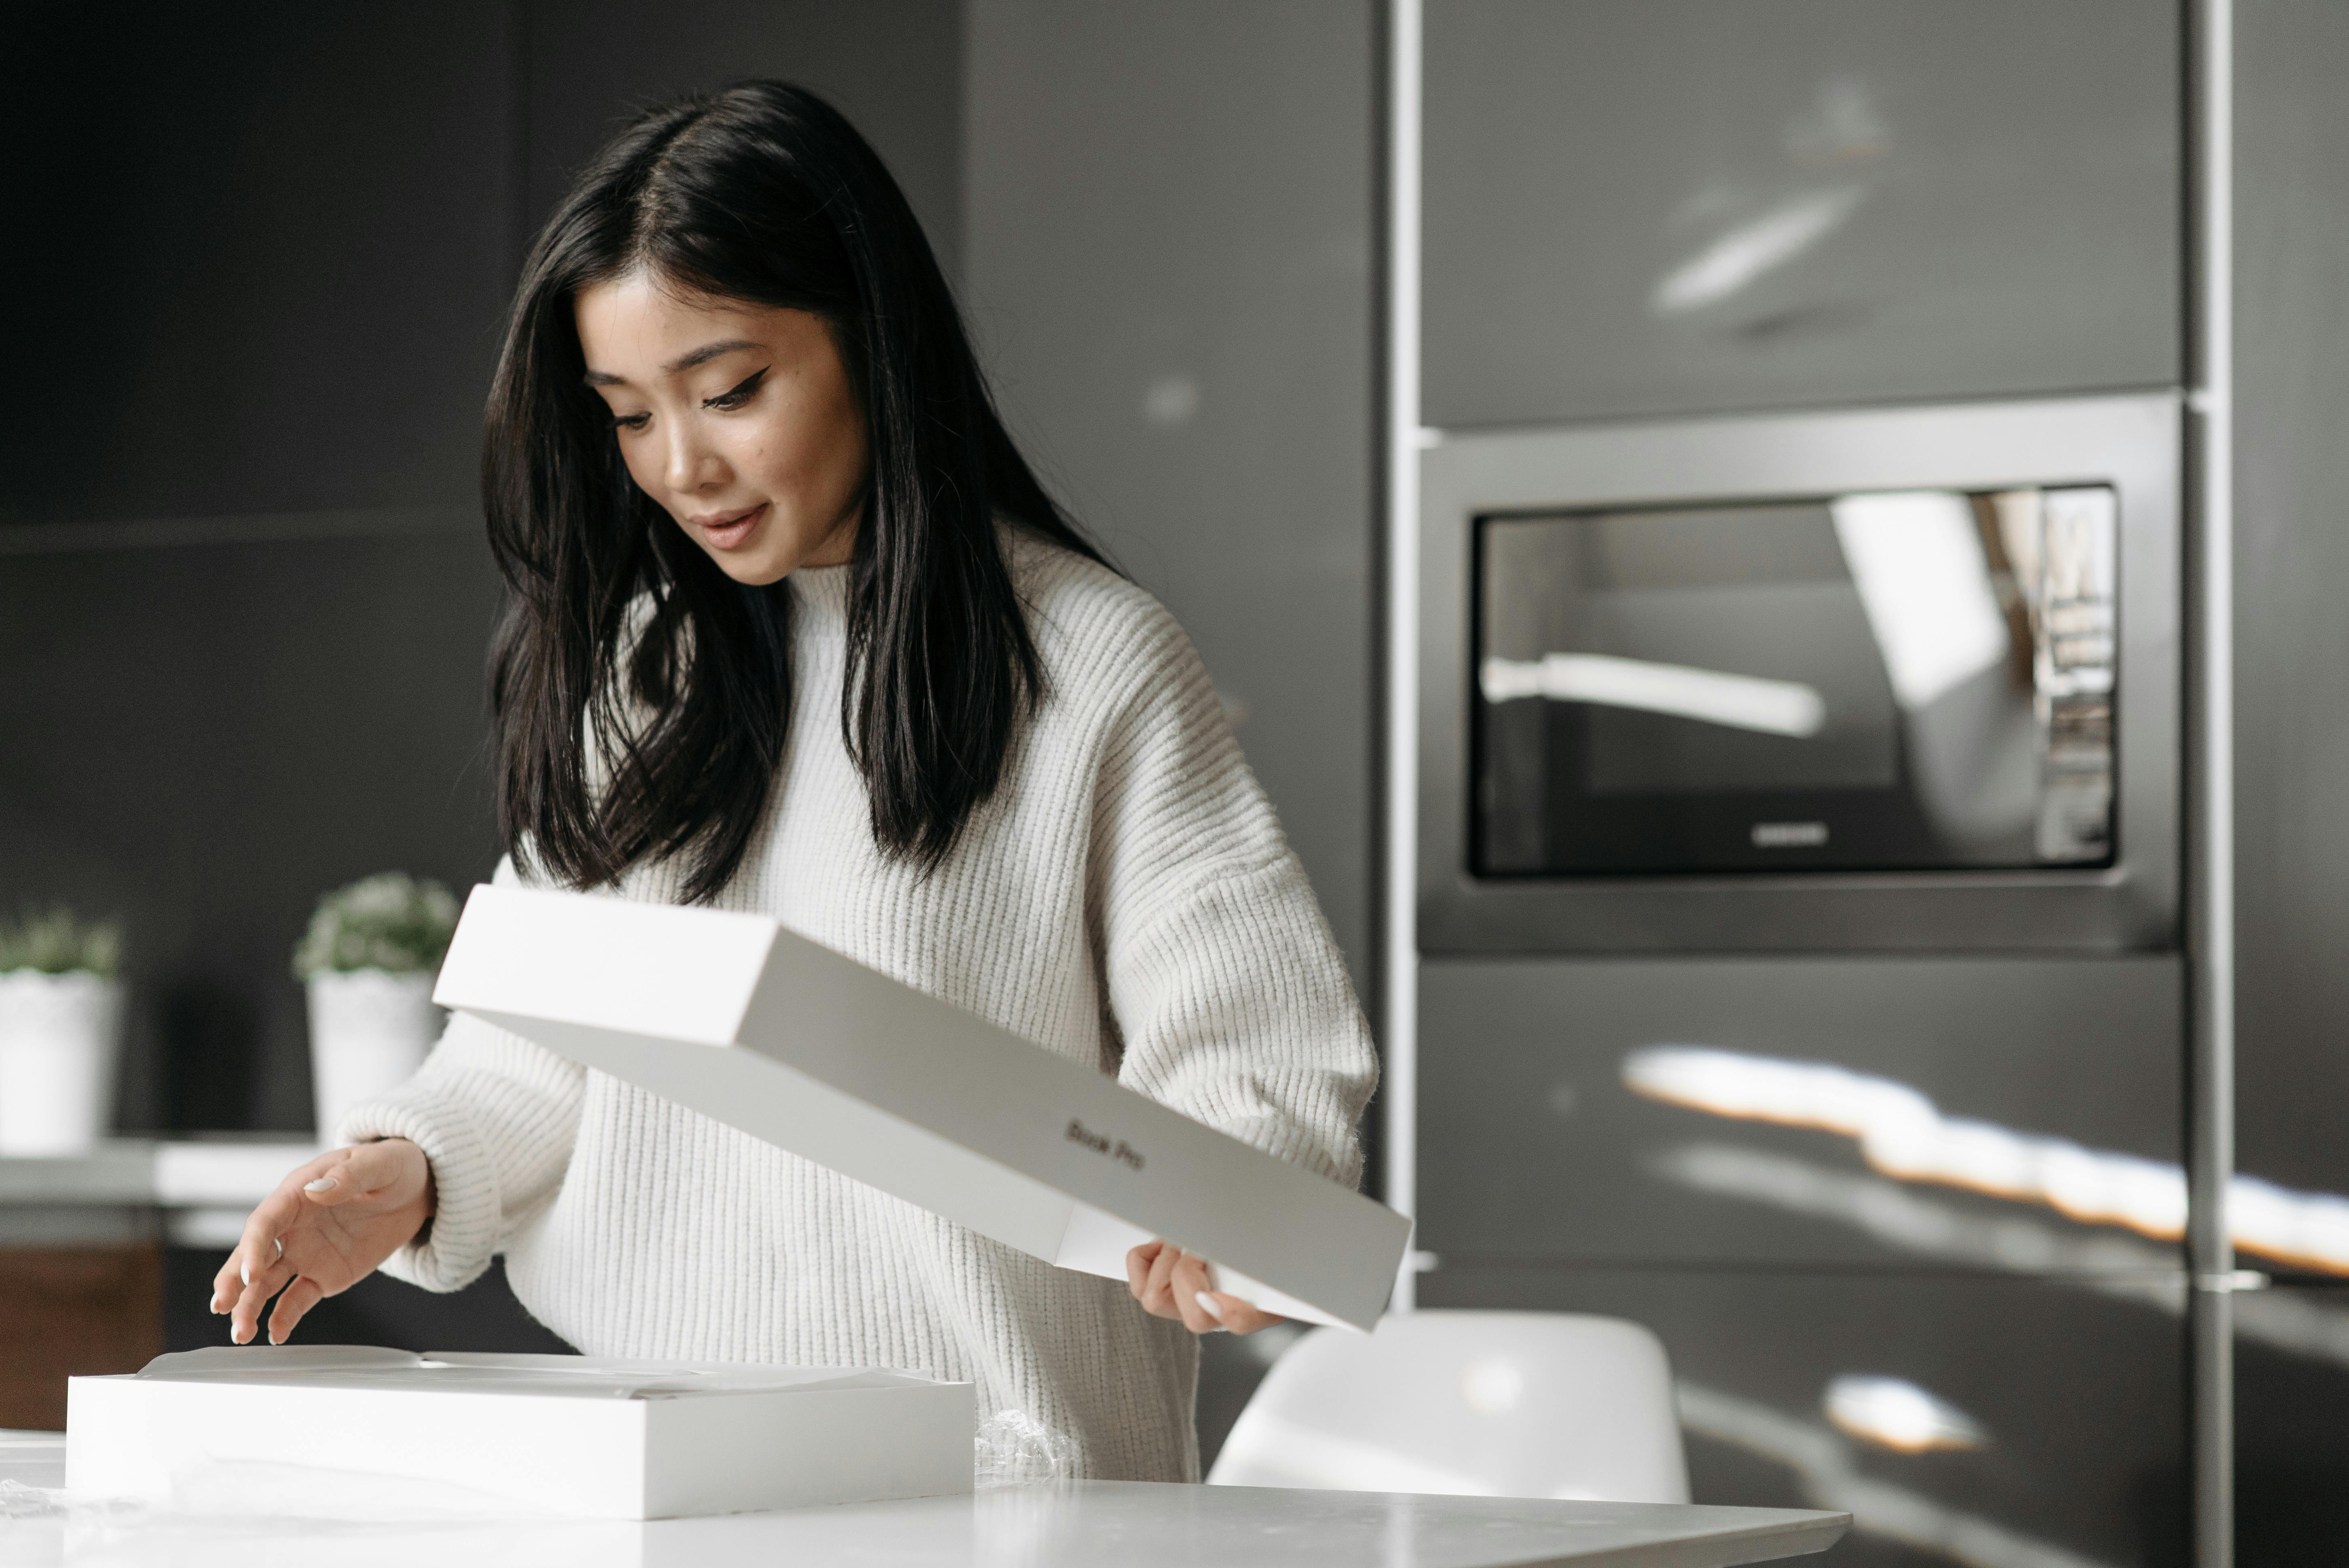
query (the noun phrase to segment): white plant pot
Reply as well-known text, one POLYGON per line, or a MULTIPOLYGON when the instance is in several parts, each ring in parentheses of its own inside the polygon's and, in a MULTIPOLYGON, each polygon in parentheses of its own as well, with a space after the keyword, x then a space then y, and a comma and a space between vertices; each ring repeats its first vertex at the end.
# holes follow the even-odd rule
POLYGON ((398 1086, 418 1070, 440 1033, 441 1013, 430 1001, 435 977, 429 974, 396 974, 378 969, 318 974, 307 982, 315 1114, 319 1139, 333 1140, 344 1114, 355 1104, 398 1086))
POLYGON ((86 972, 54 975, 27 969, 0 974, 0 1156, 57 1156, 88 1153, 105 1135, 109 1126, 120 1044, 122 991, 118 982, 86 972))

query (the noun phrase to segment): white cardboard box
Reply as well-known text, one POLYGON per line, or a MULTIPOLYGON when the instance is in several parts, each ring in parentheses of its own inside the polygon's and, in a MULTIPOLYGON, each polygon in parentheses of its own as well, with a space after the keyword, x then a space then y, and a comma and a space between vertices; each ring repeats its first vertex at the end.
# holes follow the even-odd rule
POLYGON ((1128 1249, 1159 1236, 1215 1262, 1219 1288, 1284 1316, 1371 1329, 1383 1309, 1407 1243, 1409 1222, 1371 1200, 1195 1121, 1116 1082, 756 915, 570 893, 476 886, 441 972, 435 999, 1055 1264, 1123 1280, 1128 1249))
POLYGON ((973 1489, 973 1387, 896 1372, 636 1361, 562 1356, 426 1354, 357 1346, 215 1347, 159 1357, 138 1374, 69 1378, 66 1485, 75 1494, 195 1506, 248 1498, 404 1502, 425 1513, 526 1510, 636 1520, 967 1492, 973 1489))

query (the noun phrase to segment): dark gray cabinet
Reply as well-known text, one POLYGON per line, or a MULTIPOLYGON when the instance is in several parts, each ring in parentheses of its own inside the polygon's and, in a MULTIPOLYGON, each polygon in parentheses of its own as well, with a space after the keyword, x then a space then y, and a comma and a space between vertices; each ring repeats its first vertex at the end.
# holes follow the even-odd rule
POLYGON ((2178 11, 2172 0, 1431 0, 1425 14, 1423 423, 1441 428, 1549 423, 1686 412, 2029 394, 2171 384, 2180 376, 2178 11))
POLYGON ((2182 1289, 2129 1297, 2082 1282, 1992 1277, 1968 1273, 1889 1276, 1826 1271, 1444 1268, 1420 1279, 1422 1305, 1596 1313, 1641 1322, 1663 1340, 1675 1380, 1696 1502, 1849 1510, 1856 1526, 1829 1559, 1850 1568, 1948 1568, 1948 1563, 2092 1563, 2149 1568, 2182 1562, 2187 1435, 2182 1289))
POLYGON ((2164 1193, 2182 1203, 2180 981, 2175 959, 1839 959, 1442 960, 1422 965, 1420 1244, 1450 1261, 1627 1261, 2124 1274, 2178 1267, 2177 1247, 2155 1229, 2164 1193), (2045 1163, 2062 1145, 2086 1163, 2060 1169, 2045 1163))
POLYGON ((2260 0, 2239 9, 2236 583, 2238 1031, 2238 1159, 2242 1171, 2292 1187, 2349 1195, 2349 1142, 2341 1136, 2341 1107, 2349 1100, 2349 1055, 2340 1044, 2349 997, 2349 830, 2343 822, 2344 784, 2349 784, 2349 295, 2342 270, 2349 251, 2349 9, 2330 0, 2260 0))
POLYGON ((2349 1560, 2349 1521, 2340 1502, 2349 1492, 2349 1287, 2337 1281, 2277 1288, 2235 1297, 2235 1429, 2239 1563, 2261 1568, 2332 1568, 2349 1560))
MULTIPOLYGON (((2236 620, 2238 929, 2237 1148, 2239 1170, 2296 1190, 2349 1194, 2349 1144, 2342 1138, 2340 1108, 2349 1100, 2349 1058, 2340 1037, 2349 1008, 2349 836, 2341 822, 2343 781, 2349 777, 2349 625, 2341 610, 2349 573, 2349 453, 2341 438, 2349 418, 2349 299, 2341 269, 2349 251, 2349 184, 2341 152, 2349 137, 2349 10, 2332 0, 2251 0, 2237 8, 2236 620)), ((2293 1283, 2234 1299, 2237 1562, 2268 1568, 2319 1568, 2349 1560, 2349 1280, 2305 1270, 2281 1276, 2293 1283)))

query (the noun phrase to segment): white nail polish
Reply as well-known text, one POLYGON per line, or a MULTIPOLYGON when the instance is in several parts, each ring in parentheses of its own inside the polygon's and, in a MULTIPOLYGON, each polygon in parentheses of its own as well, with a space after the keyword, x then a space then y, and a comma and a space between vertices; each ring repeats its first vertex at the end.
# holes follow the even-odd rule
POLYGON ((240 1264, 241 1283, 249 1287, 251 1281, 251 1274, 249 1263, 240 1264))
POLYGON ((323 1177, 305 1184, 305 1191, 320 1192, 332 1190, 339 1185, 338 1180, 331 1177, 323 1177))
POLYGON ((1203 1291, 1196 1293, 1195 1298, 1201 1309, 1206 1312, 1220 1325, 1225 1322, 1225 1311, 1211 1294, 1203 1291))

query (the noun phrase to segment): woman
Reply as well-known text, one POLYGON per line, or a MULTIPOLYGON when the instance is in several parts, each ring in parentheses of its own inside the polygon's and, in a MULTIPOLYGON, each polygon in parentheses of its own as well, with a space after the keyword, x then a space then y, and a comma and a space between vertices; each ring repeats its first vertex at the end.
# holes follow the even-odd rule
MULTIPOLYGON (((919 226, 875 155, 834 110, 798 88, 756 82, 649 112, 604 151, 546 226, 526 267, 491 398, 483 476, 490 536, 511 593, 491 672, 504 858, 497 879, 756 911, 1272 1152, 1351 1184, 1375 1057, 1326 927, 1189 644, 1163 608, 1108 568, 1045 494, 1000 424, 919 226)), ((295 1171, 255 1213, 214 1287, 234 1339, 286 1336, 309 1307, 378 1267, 432 1290, 461 1289, 502 1252, 518 1297, 587 1354, 898 1367, 978 1384, 981 1411, 1018 1410, 1069 1441, 1081 1476, 1195 1480, 1195 1334, 1272 1321, 1211 1285, 1202 1262, 1162 1243, 1134 1249, 1127 1288, 1046 1264, 462 1016, 415 1080, 346 1119, 337 1149, 295 1171)))

